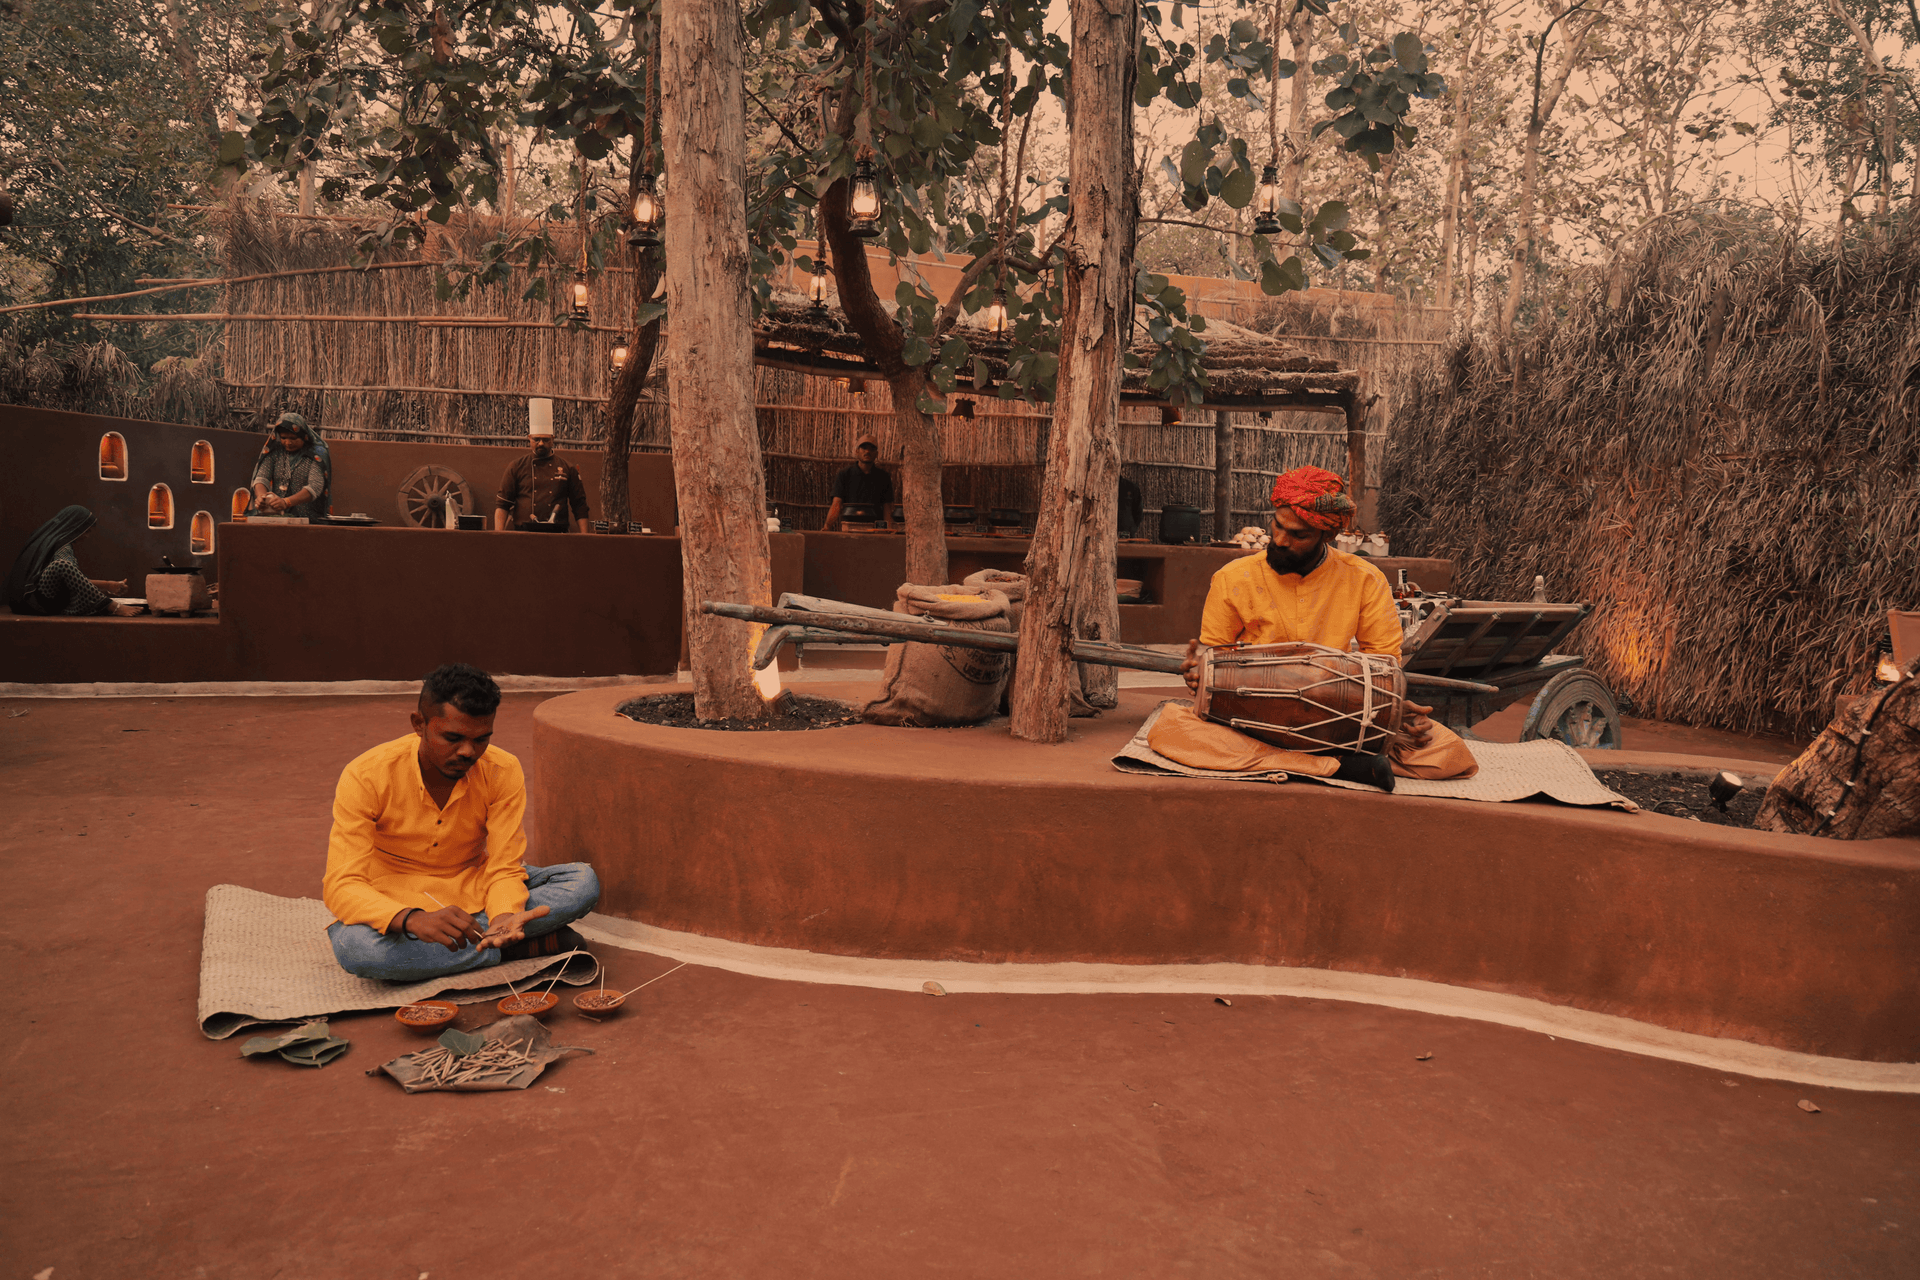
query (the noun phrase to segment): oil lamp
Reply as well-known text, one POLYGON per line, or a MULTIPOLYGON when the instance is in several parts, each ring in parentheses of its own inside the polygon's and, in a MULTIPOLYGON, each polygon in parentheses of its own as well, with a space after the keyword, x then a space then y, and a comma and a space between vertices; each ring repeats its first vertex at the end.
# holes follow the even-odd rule
POLYGON ((1278 234, 1283 230, 1278 220, 1280 193, 1277 166, 1270 164, 1263 169, 1253 230, 1254 234, 1268 236, 1278 234))
POLYGON ((874 177, 873 167, 870 161, 863 159, 856 162, 849 204, 850 231, 853 236, 864 239, 878 238, 881 233, 879 222, 881 203, 874 177))
POLYGON ((659 233, 662 221, 663 211, 656 191, 654 177, 644 174, 638 181, 631 211, 631 222, 626 237, 629 246, 637 248, 657 245, 661 242, 659 233))

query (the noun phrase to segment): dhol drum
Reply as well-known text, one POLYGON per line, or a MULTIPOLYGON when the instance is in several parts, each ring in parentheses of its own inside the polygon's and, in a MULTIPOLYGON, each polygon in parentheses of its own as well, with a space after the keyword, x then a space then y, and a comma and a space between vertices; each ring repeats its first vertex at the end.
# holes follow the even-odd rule
POLYGON ((1348 652, 1303 641, 1261 645, 1232 645, 1203 649, 1194 709, 1201 717, 1233 727, 1271 745, 1306 752, 1382 753, 1401 725, 1407 685, 1398 661, 1392 657, 1348 652))

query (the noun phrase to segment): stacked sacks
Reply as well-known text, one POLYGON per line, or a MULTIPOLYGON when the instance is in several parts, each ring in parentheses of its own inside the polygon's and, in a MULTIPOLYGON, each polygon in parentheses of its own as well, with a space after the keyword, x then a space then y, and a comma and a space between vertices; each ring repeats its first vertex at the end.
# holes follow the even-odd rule
MULTIPOLYGON (((1006 595, 1010 603, 1009 619, 1015 634, 1019 631, 1029 588, 1028 578, 1024 575, 986 568, 964 578, 963 585, 969 588, 998 590, 1006 595)), ((1070 688, 1069 717, 1080 718, 1097 716, 1100 712, 1084 696, 1084 665, 1076 667, 1075 683, 1070 688)), ((1010 655, 1002 700, 999 708, 1003 714, 1009 712, 1009 703, 1017 668, 1017 655, 1010 655)))
MULTIPOLYGON (((869 723, 916 727, 971 725, 988 719, 1000 706, 1012 664, 1010 654, 986 650, 912 642, 890 646, 880 697, 861 710, 862 718, 869 723)), ((959 585, 933 586, 905 584, 898 588, 894 612, 940 619, 959 629, 1011 633, 1017 631, 1019 613, 1006 591, 974 583, 984 572, 959 585)), ((1024 600, 1024 579, 1019 579, 1019 593, 1024 600)))

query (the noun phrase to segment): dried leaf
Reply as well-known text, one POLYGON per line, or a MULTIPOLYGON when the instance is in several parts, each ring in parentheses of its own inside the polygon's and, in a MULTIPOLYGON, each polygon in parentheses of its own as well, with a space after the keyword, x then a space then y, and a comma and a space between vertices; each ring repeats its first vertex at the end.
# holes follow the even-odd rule
POLYGON ((1817 1113, 1821 1111, 1821 1108, 1809 1100, 1803 1099, 1796 1104, 1800 1109, 1809 1113, 1817 1113))
POLYGON ((1427 1051, 1415 1056, 1417 1061, 1427 1061, 1432 1059, 1434 1055, 1431 1051, 1427 1051))
POLYGON ((449 1029, 438 1038, 438 1043, 448 1049, 457 1056, 465 1056, 485 1048, 488 1040, 481 1034, 463 1032, 455 1029, 449 1029))
POLYGON ((275 1036, 258 1036, 249 1039, 241 1048, 241 1056, 248 1057, 277 1052, 301 1042, 325 1040, 329 1038, 328 1023, 321 1021, 307 1024, 275 1036))
POLYGON ((1224 1006, 1231 1007, 1233 1002, 1229 999, 1224 997, 1215 997, 1214 1002, 1224 1006))
POLYGON ((928 981, 923 984, 922 990, 924 993, 939 996, 943 996, 947 994, 946 989, 940 983, 933 981, 928 981))

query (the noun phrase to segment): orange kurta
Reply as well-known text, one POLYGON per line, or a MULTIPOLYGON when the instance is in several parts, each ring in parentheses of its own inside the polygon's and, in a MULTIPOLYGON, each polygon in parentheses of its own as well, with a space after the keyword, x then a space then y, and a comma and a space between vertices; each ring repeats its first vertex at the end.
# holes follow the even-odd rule
MULTIPOLYGON (((1364 559, 1328 547, 1324 561, 1309 575, 1279 575, 1259 553, 1239 558, 1214 574, 1203 612, 1200 640, 1206 646, 1308 642, 1346 651, 1356 642, 1360 652, 1401 657, 1402 629, 1385 576, 1364 559)), ((1330 758, 1266 747, 1222 726, 1212 725, 1190 714, 1163 714, 1149 737, 1154 750, 1191 767, 1234 772, 1273 768, 1327 777, 1338 765, 1330 758)), ((1390 743, 1387 753, 1398 776, 1437 779, 1473 776, 1478 768, 1470 750, 1455 732, 1435 723, 1427 746, 1419 749, 1404 741, 1390 743)))
POLYGON ((1261 644, 1305 641, 1345 651, 1356 638, 1360 652, 1400 656, 1402 629, 1385 575, 1364 559, 1329 547, 1322 563, 1307 576, 1276 574, 1260 553, 1243 556, 1214 573, 1203 613, 1200 637, 1202 645, 1261 644))
POLYGON ((523 859, 527 845, 522 827, 526 801, 523 769, 515 756, 491 746, 455 785, 444 810, 435 804, 420 775, 417 734, 409 734, 371 749, 349 763, 338 782, 323 890, 324 903, 340 922, 382 929, 404 908, 437 909, 432 897, 475 915, 484 910, 490 918, 524 909, 527 896, 523 859))

